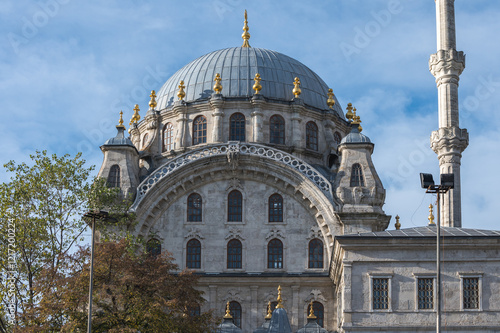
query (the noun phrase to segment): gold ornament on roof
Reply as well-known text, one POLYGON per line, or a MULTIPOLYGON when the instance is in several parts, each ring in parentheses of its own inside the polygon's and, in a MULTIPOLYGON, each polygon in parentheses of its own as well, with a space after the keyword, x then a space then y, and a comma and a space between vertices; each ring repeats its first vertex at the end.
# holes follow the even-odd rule
POLYGON ((395 226, 396 230, 400 230, 401 226, 401 223, 399 222, 400 218, 397 214, 395 218, 396 220, 395 226))
POLYGON ((123 118, 123 113, 121 110, 120 112, 119 125, 115 126, 118 128, 124 128, 126 127, 122 124, 124 123, 123 118))
POLYGON ((360 120, 360 116, 357 116, 357 121, 359 125, 358 126, 358 131, 361 132, 362 132, 363 129, 361 125, 360 125, 362 121, 360 120))
POLYGON ((152 90, 150 95, 151 99, 149 103, 149 107, 152 109, 154 109, 157 105, 156 99, 156 95, 155 90, 152 90))
POLYGON ((226 305, 226 312, 224 317, 222 318, 227 319, 232 319, 233 317, 231 316, 230 309, 230 302, 228 301, 226 305))
POLYGON ((335 106, 335 101, 334 96, 333 89, 330 88, 328 91, 328 93, 327 106, 331 109, 333 109, 334 104, 335 106))
POLYGON ((260 84, 261 78, 260 74, 258 73, 256 74, 255 75, 254 80, 255 82, 253 86, 253 90, 255 91, 255 94, 259 94, 260 90, 262 89, 262 85, 260 84))
POLYGON ((313 301, 311 299, 310 306, 309 304, 310 308, 309 314, 307 318, 308 319, 317 319, 317 318, 314 313, 313 305, 313 301))
POLYGON ((357 123, 359 126, 358 117, 356 114, 356 110, 357 111, 355 107, 353 108, 352 109, 352 114, 351 118, 352 120, 352 124, 356 125, 357 123))
POLYGON ((141 118, 139 114, 140 109, 139 108, 138 104, 135 104, 134 111, 134 113, 130 121, 130 124, 128 125, 131 125, 138 122, 140 119, 141 118))
POLYGON ((301 84, 299 78, 297 77, 295 77, 293 84, 294 85, 294 89, 292 91, 295 97, 295 98, 299 98, 299 97, 301 93, 300 84, 301 84))
POLYGON ((278 288, 278 295, 277 299, 278 303, 276 307, 277 309, 281 308, 285 308, 284 307, 282 304, 281 287, 280 285, 278 288))
POLYGON ((351 121, 353 120, 353 116, 352 109, 353 111, 352 103, 348 103, 348 105, 346 109, 347 109, 346 118, 349 120, 347 121, 351 121))
POLYGON ((245 47, 250 48, 249 42, 250 36, 248 24, 247 16, 247 12, 245 9, 244 15, 245 21, 244 19, 244 24, 242 37, 244 41, 242 47, 245 47))
POLYGON ((266 314, 265 319, 270 319, 272 318, 271 303, 269 300, 267 307, 267 316, 266 314))
POLYGON ((184 82, 185 81, 181 80, 179 85, 178 87, 179 89, 177 95, 179 99, 179 100, 183 100, 186 94, 184 90, 185 86, 184 87, 184 82))
POLYGON ((216 94, 220 94, 223 88, 222 84, 221 83, 221 77, 219 73, 217 73, 214 80, 216 82, 213 88, 216 93, 216 94))
POLYGON ((431 203, 429 206, 429 215, 428 219, 429 221, 429 225, 435 225, 433 211, 433 206, 431 203))

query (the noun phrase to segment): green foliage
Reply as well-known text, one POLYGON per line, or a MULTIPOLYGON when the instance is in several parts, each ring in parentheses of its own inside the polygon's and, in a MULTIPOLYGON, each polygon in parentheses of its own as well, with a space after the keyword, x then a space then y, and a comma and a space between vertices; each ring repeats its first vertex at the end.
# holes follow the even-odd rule
MULTIPOLYGON (((50 267, 55 274, 65 269, 65 264, 62 260, 75 245, 83 239, 82 234, 87 227, 81 216, 89 210, 116 209, 120 216, 119 223, 127 223, 125 216, 127 200, 121 197, 116 189, 109 189, 103 180, 94 180, 91 176, 94 167, 85 167, 85 162, 78 153, 73 159, 68 154, 61 157, 54 155, 49 156, 45 150, 30 156, 33 164, 16 164, 13 160, 3 166, 12 174, 11 181, 0 185, 0 230, 12 230, 13 237, 8 238, 7 232, 1 232, 0 237, 0 266, 4 278, 14 278, 15 294, 14 310, 18 315, 39 302, 41 297, 34 285, 43 268, 50 267)), ((3 302, 0 316, 4 317, 8 305, 7 286, 2 283, 0 290, 3 302)))

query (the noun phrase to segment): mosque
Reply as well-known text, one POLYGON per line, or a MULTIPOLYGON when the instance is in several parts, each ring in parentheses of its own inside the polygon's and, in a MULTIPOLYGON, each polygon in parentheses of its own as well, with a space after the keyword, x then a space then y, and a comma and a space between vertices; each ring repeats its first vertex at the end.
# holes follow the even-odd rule
POLYGON ((206 302, 191 313, 213 309, 225 319, 220 332, 432 332, 439 325, 447 332, 500 332, 500 232, 461 228, 460 171, 461 152, 468 146, 468 131, 459 127, 458 82, 465 65, 464 53, 456 50, 454 0, 436 0, 438 51, 430 57, 430 71, 436 78, 439 100, 439 128, 431 134, 431 148, 437 153, 441 174, 452 174, 454 186, 443 197, 439 211, 430 209, 428 226, 402 229, 396 216, 395 229, 388 226, 392 217, 384 213, 385 190, 371 158, 375 145, 362 131, 360 115, 352 104, 341 106, 331 88, 315 73, 299 61, 275 51, 251 47, 248 20, 245 12, 242 46, 213 51, 190 62, 179 70, 156 92, 152 90, 149 108, 143 116, 136 104, 127 134, 121 115, 116 135, 100 146, 105 158, 98 175, 136 199, 131 208, 137 215, 137 224, 131 232, 146 239, 148 250, 154 253, 163 250, 171 252, 180 268, 192 270, 200 275, 199 289, 203 291, 206 302), (436 230, 441 232, 443 243, 442 272, 438 279, 436 267, 436 230), (437 228, 434 214, 440 215, 441 228, 437 228))

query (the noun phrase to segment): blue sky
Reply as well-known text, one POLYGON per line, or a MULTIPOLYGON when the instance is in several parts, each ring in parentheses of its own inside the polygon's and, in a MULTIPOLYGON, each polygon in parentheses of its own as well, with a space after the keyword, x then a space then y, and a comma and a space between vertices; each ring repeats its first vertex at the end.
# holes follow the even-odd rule
MULTIPOLYGON (((403 227, 427 225, 428 205, 435 199, 420 189, 418 172, 429 172, 438 175, 437 157, 429 148, 429 134, 437 128, 437 92, 434 79, 428 70, 428 58, 436 49, 434 0, 400 0, 273 1, 255 0, 156 1, 140 0, 104 1, 48 0, 11 0, 0 2, 0 86, 2 146, 0 160, 2 164, 10 160, 27 161, 29 154, 41 148, 58 154, 82 152, 90 164, 100 166, 103 156, 98 146, 114 135, 119 111, 123 109, 125 121, 131 118, 133 105, 138 102, 144 115, 151 90, 158 90, 167 79, 189 61, 214 50, 241 45, 243 10, 248 10, 252 46, 275 50, 297 59, 315 71, 333 89, 343 108, 350 101, 356 106, 363 122, 364 133, 375 143, 374 163, 387 191, 385 210, 388 215, 400 214, 403 227)), ((488 0, 456 0, 457 48, 467 54, 466 68, 461 77, 459 93, 461 118, 460 127, 469 129, 470 145, 462 155, 463 227, 500 230, 496 209, 500 200, 500 178, 495 171, 500 164, 500 114, 497 110, 500 103, 500 45, 497 41, 500 30, 500 2, 488 0)), ((7 181, 7 176, 2 172, 0 181, 7 181)))

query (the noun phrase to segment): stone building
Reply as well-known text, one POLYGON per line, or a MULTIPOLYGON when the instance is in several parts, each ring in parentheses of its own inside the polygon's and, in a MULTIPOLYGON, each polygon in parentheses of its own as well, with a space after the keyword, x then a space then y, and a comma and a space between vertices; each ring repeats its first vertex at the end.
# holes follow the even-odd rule
MULTIPOLYGON (((263 323, 269 302, 276 302, 276 286, 282 285, 284 303, 294 331, 306 325, 311 303, 319 324, 329 330, 341 332, 383 330, 434 330, 434 302, 424 310, 418 307, 419 276, 426 277, 427 296, 434 301, 431 229, 387 232, 390 217, 383 210, 385 191, 371 158, 375 146, 362 132, 360 118, 351 104, 341 107, 332 91, 319 76, 297 60, 277 52, 250 46, 246 12, 242 45, 212 52, 189 63, 173 75, 156 93, 152 91, 149 107, 142 120, 136 104, 127 136, 122 119, 117 127, 118 134, 101 146, 105 159, 98 174, 124 193, 136 197, 131 210, 137 214, 138 224, 132 232, 147 239, 150 251, 165 250, 171 252, 180 268, 193 270, 201 276, 199 287, 207 301, 200 310, 216 309, 223 315, 228 302, 236 325, 246 332, 251 332, 263 323), (373 294, 383 295, 380 304, 374 301, 373 294)), ((449 325, 458 331, 464 321, 471 321, 464 331, 499 330, 500 304, 497 296, 500 283, 498 261, 499 233, 461 230, 459 171, 461 153, 467 144, 468 132, 458 127, 457 85, 463 66, 463 53, 455 51, 453 0, 437 0, 440 37, 438 53, 431 58, 431 69, 438 83, 440 103, 440 129, 432 134, 432 147, 438 154, 442 172, 455 174, 455 186, 442 208, 450 251, 456 255, 444 283, 451 296, 453 315, 449 317, 449 325), (464 309, 460 298, 465 282, 473 284, 480 304, 475 308, 464 309), (467 267, 472 257, 476 259, 473 266, 467 267)))

